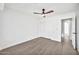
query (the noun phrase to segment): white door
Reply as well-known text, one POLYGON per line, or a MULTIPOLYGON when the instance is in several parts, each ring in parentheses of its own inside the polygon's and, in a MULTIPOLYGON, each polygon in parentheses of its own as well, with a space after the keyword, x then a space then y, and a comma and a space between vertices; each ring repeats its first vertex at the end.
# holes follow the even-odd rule
POLYGON ((63 18, 62 23, 61 27, 62 25, 61 30, 62 28, 61 33, 62 37, 61 35, 62 38, 62 42, 64 39, 65 41, 72 40, 73 49, 74 48, 76 48, 76 38, 74 37, 76 37, 75 24, 75 19, 73 18, 66 18, 68 19, 64 19, 63 18))
POLYGON ((75 16, 73 19, 72 17, 72 33, 71 37, 72 41, 72 46, 73 44, 74 49, 77 49, 77 20, 75 16))

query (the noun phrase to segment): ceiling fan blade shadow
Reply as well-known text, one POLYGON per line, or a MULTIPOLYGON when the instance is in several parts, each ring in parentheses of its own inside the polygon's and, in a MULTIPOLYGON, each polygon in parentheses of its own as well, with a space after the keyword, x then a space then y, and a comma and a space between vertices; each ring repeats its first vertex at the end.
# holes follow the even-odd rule
POLYGON ((51 13, 55 11, 51 10, 45 13, 46 14, 51 13))

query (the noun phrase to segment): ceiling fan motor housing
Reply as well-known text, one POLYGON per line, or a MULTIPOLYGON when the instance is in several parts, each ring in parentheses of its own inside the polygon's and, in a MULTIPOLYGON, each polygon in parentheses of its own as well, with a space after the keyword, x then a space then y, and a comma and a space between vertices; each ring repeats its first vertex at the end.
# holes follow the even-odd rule
POLYGON ((45 9, 43 7, 42 11, 44 12, 41 13, 45 14, 45 9))

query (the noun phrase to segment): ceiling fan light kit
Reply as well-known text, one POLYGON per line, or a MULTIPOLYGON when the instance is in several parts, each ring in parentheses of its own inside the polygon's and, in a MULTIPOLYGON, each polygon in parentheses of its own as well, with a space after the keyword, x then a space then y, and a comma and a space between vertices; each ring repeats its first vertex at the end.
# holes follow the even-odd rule
POLYGON ((39 14, 43 16, 45 19, 46 15, 44 14, 48 14, 53 12, 55 11, 51 10, 47 12, 46 13, 44 7, 42 10, 42 13, 34 12, 34 14, 39 14))
POLYGON ((44 18, 46 18, 46 15, 44 14, 40 15, 44 18))

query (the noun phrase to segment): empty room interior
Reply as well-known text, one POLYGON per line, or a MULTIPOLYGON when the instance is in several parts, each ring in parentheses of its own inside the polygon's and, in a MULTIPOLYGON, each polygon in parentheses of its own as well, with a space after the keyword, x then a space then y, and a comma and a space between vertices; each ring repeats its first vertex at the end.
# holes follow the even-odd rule
POLYGON ((0 55, 78 55, 79 53, 79 25, 78 27, 79 23, 79 3, 0 3, 0 55))

